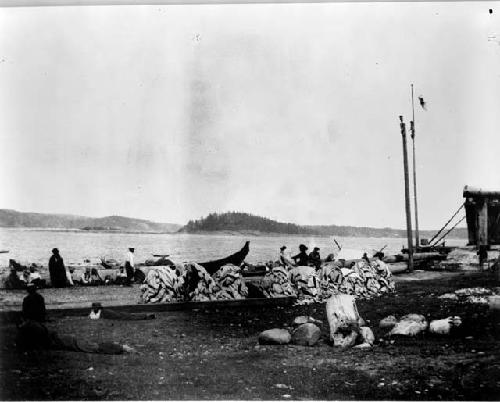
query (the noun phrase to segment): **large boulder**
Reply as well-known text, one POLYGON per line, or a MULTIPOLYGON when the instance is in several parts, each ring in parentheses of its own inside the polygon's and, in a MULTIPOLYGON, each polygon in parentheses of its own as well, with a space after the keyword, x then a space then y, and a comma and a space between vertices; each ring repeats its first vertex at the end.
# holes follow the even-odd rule
POLYGON ((318 341, 321 335, 321 331, 319 327, 312 323, 306 323, 301 325, 293 332, 292 337, 292 343, 299 345, 308 346, 314 346, 318 341))
POLYGON ((290 343, 291 339, 291 335, 288 330, 275 328, 275 329, 266 330, 260 333, 258 339, 260 344, 264 344, 279 345, 286 344, 290 343))
POLYGON ((426 330, 428 326, 427 321, 423 315, 417 314, 409 314, 402 317, 400 320, 389 333, 389 335, 414 336, 426 330))

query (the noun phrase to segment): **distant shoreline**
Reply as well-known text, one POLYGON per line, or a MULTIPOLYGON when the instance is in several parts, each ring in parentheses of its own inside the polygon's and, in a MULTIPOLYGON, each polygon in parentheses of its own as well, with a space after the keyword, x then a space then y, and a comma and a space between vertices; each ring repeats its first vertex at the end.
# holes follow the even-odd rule
MULTIPOLYGON (((383 238, 406 239, 406 236, 401 236, 396 233, 391 236, 374 236, 340 235, 312 234, 264 232, 249 230, 238 230, 201 231, 187 232, 178 231, 174 232, 144 231, 110 230, 90 230, 74 228, 51 228, 29 227, 0 227, 0 229, 22 231, 55 232, 86 233, 119 234, 134 234, 138 235, 145 234, 153 234, 160 235, 164 234, 173 235, 213 235, 236 236, 270 237, 300 237, 323 238, 339 237, 354 238, 383 238)), ((454 236, 449 238, 461 240, 463 238, 454 236)))

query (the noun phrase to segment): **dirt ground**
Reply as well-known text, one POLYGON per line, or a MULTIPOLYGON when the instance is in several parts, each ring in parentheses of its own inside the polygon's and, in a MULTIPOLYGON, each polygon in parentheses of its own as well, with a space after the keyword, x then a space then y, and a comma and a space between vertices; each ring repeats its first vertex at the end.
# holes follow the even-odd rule
POLYGON ((463 287, 482 286, 491 287, 500 285, 489 273, 465 273, 397 282, 397 294, 357 303, 359 312, 376 334, 377 345, 369 350, 339 350, 328 343, 328 329, 324 304, 291 307, 247 308, 207 309, 158 313, 156 320, 131 322, 103 320, 92 321, 85 317, 65 316, 63 311, 53 312, 47 326, 61 334, 74 335, 94 341, 112 340, 134 346, 141 353, 115 356, 62 351, 48 351, 33 353, 18 353, 15 348, 16 325, 3 318, 0 324, 1 355, 0 360, 0 399, 5 400, 135 400, 194 399, 269 400, 284 399, 455 400, 500 400, 500 314, 480 305, 465 305, 436 298, 440 294, 463 287), (379 320, 390 314, 400 316, 409 313, 421 313, 432 319, 444 318, 450 315, 460 315, 463 320, 462 330, 451 337, 420 336, 414 339, 394 339, 394 343, 378 341, 385 335, 378 327, 379 320), (289 325, 295 316, 305 314, 323 320, 322 338, 317 346, 258 346, 257 337, 262 330, 289 325))

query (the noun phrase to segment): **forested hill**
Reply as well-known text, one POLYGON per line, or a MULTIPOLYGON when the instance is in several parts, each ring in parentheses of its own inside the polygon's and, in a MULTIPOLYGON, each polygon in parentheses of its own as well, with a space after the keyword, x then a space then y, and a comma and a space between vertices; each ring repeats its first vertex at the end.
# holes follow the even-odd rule
POLYGON ((158 223, 146 220, 117 216, 109 216, 98 218, 94 218, 74 215, 56 214, 48 214, 23 212, 7 209, 0 209, 0 227, 36 228, 76 229, 92 230, 142 232, 176 232, 182 225, 167 223, 158 223))
POLYGON ((292 234, 319 234, 316 230, 304 227, 291 223, 282 223, 266 218, 245 213, 234 212, 220 214, 212 213, 206 217, 198 220, 190 221, 179 231, 189 233, 205 232, 224 231, 257 231, 265 233, 292 234))
MULTIPOLYGON (((406 237, 406 230, 398 229, 344 226, 330 225, 314 226, 310 225, 306 226, 301 226, 296 224, 279 222, 266 218, 245 213, 237 212, 220 213, 213 213, 202 219, 189 221, 187 225, 180 229, 180 232, 189 233, 228 231, 257 231, 263 233, 290 234, 333 236, 360 237, 406 237)), ((467 238, 467 228, 456 228, 447 236, 458 238, 467 238)), ((421 231, 421 238, 431 238, 438 230, 433 231, 421 231)))

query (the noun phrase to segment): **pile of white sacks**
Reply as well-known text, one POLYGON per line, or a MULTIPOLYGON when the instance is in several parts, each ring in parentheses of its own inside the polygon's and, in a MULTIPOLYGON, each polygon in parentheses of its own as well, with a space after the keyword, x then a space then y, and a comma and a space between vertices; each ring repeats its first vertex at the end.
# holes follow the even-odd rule
POLYGON ((332 296, 340 293, 353 295, 357 298, 367 299, 376 296, 395 291, 395 285, 389 269, 385 263, 377 258, 368 262, 364 260, 355 261, 346 266, 340 261, 324 263, 319 271, 313 267, 303 266, 295 267, 289 270, 280 266, 272 268, 270 272, 266 274, 260 286, 262 291, 267 297, 296 296, 298 304, 307 304, 315 302, 324 302, 332 296))
POLYGON ((195 301, 207 301, 237 299, 242 299, 247 296, 248 290, 246 286, 239 267, 228 265, 224 266, 220 269, 212 276, 201 266, 195 263, 185 263, 172 266, 156 266, 151 268, 148 272, 143 285, 141 285, 141 301, 144 303, 195 301))
MULTIPOLYGON (((339 261, 326 263, 318 271, 314 267, 304 266, 293 267, 289 270, 281 266, 274 266, 257 285, 264 296, 269 298, 291 296, 297 297, 297 304, 307 304, 317 302, 324 302, 332 296, 340 293, 353 295, 357 298, 369 298, 394 291, 395 287, 390 271, 385 263, 378 259, 374 259, 369 263, 363 260, 352 262, 347 265, 339 261)), ((155 266, 150 268, 141 287, 142 293, 141 300, 145 303, 170 302, 177 301, 203 301, 241 299, 249 294, 240 268, 233 265, 225 265, 211 277, 203 267, 195 263, 185 263, 171 266, 155 266), (196 287, 191 286, 194 282, 196 287)))

